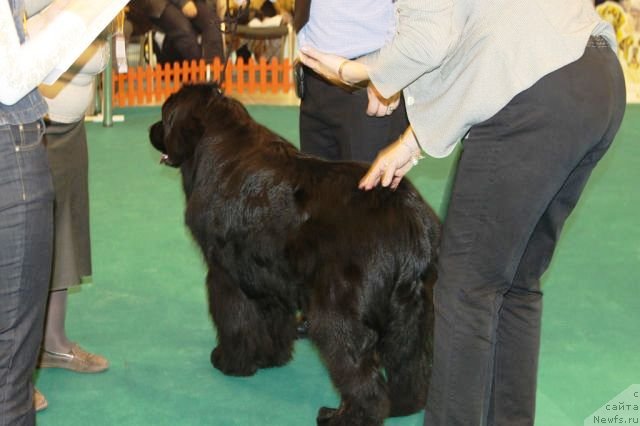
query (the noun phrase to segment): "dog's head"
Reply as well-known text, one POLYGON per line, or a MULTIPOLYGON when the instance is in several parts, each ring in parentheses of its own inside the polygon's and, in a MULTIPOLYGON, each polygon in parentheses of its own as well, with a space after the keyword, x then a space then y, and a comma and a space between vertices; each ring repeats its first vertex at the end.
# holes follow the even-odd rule
POLYGON ((161 162, 172 167, 178 167, 192 156, 196 145, 203 135, 206 124, 206 112, 210 105, 224 96, 216 83, 206 84, 185 85, 177 92, 171 95, 164 103, 162 109, 162 119, 151 126, 149 133, 151 144, 159 151, 163 153, 161 162))

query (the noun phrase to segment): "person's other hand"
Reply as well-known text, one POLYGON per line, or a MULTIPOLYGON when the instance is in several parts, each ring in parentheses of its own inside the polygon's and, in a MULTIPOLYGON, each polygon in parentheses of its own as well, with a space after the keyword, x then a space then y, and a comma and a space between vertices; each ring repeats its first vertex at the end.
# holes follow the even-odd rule
POLYGON ((397 141, 388 146, 380 152, 366 174, 360 181, 358 186, 362 190, 370 190, 379 184, 392 189, 396 189, 404 176, 417 162, 420 157, 420 149, 410 127, 397 141))
POLYGON ((392 114, 393 112, 398 106, 400 102, 400 92, 387 99, 380 94, 371 82, 367 87, 367 92, 369 101, 366 112, 368 115, 380 117, 392 114))
POLYGON ((338 70, 341 63, 345 61, 345 58, 336 55, 320 52, 315 49, 308 47, 301 48, 299 53, 301 62, 314 71, 331 81, 340 82, 340 79, 338 75, 338 70))
POLYGON ((187 1, 184 5, 181 10, 183 14, 187 17, 191 19, 196 17, 198 12, 195 4, 194 1, 187 1))
POLYGON ((368 70, 366 66, 360 62, 349 60, 339 56, 332 54, 320 52, 310 47, 306 46, 300 49, 300 59, 302 63, 329 80, 349 85, 354 85, 363 81, 368 80, 368 70))

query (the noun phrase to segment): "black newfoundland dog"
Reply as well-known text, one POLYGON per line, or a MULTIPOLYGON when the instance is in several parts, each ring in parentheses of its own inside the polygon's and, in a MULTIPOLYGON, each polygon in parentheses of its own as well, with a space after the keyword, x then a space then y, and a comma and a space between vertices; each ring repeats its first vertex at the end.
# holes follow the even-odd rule
POLYGON ((302 154, 286 140, 253 120, 240 102, 224 96, 216 84, 186 85, 163 104, 162 119, 149 129, 152 145, 163 153, 164 163, 180 168, 186 200, 185 222, 202 251, 209 269, 207 280, 210 313, 217 329, 217 345, 211 353, 211 363, 226 375, 252 376, 257 369, 284 365, 291 359, 296 331, 295 314, 301 305, 310 321, 309 337, 317 347, 342 398, 339 408, 320 408, 317 424, 356 426, 382 425, 385 417, 407 415, 421 410, 425 406, 431 363, 432 308, 430 292, 439 233, 439 219, 406 178, 395 191, 379 188, 367 192, 358 189, 358 181, 367 171, 366 165, 352 162, 328 162, 302 154))

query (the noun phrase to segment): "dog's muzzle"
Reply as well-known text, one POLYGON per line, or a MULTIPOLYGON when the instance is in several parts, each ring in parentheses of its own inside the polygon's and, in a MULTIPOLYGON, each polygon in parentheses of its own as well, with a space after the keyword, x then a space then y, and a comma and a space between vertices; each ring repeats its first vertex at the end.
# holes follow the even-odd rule
POLYGON ((160 159, 159 163, 167 166, 174 167, 179 167, 174 163, 172 162, 170 158, 167 154, 163 154, 160 159))

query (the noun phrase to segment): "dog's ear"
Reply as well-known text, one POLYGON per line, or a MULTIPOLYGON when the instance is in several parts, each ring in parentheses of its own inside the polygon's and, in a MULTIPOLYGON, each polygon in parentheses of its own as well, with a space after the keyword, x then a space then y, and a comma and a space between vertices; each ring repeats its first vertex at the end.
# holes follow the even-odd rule
POLYGON ((193 86, 185 86, 178 92, 170 96, 163 107, 163 136, 165 151, 164 151, 172 165, 179 166, 192 157, 196 146, 203 135, 204 131, 204 122, 205 116, 203 99, 193 86))
POLYGON ((204 127, 202 123, 200 115, 193 111, 189 114, 184 114, 179 119, 174 120, 169 129, 165 128, 166 133, 165 141, 166 153, 173 164, 179 165, 193 156, 195 148, 202 137, 204 132, 204 127))

